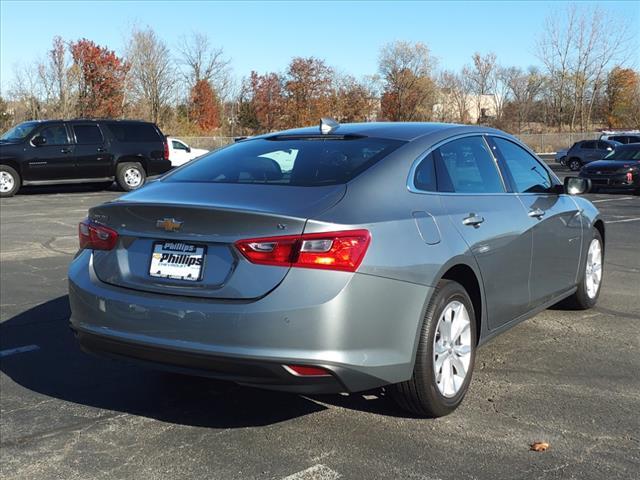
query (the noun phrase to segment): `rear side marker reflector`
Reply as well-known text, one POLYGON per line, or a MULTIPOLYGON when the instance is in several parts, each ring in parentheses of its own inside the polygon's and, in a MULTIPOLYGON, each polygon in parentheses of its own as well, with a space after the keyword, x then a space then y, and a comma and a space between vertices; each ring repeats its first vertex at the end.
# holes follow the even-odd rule
POLYGON ((355 272, 362 262, 371 241, 370 233, 366 230, 349 230, 345 231, 332 232, 250 239, 243 240, 236 242, 235 246, 250 262, 257 264, 334 270, 355 272))
POLYGON ((311 366, 301 365, 283 365, 284 369, 290 373, 295 376, 302 377, 324 377, 331 376, 330 372, 324 368, 311 366))

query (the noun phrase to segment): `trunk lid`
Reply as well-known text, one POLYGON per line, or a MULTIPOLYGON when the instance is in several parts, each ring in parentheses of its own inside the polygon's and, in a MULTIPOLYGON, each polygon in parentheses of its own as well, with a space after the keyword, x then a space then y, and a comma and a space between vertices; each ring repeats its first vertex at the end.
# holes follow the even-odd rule
POLYGON ((93 266, 100 281, 121 287, 166 294, 237 300, 258 298, 267 294, 283 280, 289 269, 285 267, 251 264, 234 247, 235 242, 242 239, 283 235, 295 235, 303 232, 306 221, 339 202, 346 190, 346 185, 314 187, 167 182, 158 181, 114 201, 91 209, 89 216, 92 220, 117 230, 119 236, 116 248, 109 251, 94 251, 93 266), (179 245, 195 246, 203 256, 200 279, 196 281, 151 276, 152 258, 156 245, 179 245))

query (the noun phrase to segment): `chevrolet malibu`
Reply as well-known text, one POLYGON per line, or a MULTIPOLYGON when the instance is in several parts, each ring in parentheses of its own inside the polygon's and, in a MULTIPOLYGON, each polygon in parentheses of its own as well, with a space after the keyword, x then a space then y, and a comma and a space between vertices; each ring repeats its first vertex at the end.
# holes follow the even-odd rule
POLYGON ((481 127, 420 123, 339 124, 324 118, 320 125, 254 137, 201 157, 139 190, 91 209, 79 228, 80 250, 69 268, 70 321, 83 351, 143 363, 166 369, 223 379, 246 385, 304 393, 356 392, 384 386, 402 407, 421 416, 443 416, 461 403, 471 380, 476 350, 482 343, 559 301, 582 310, 595 305, 602 284, 605 226, 594 205, 575 195, 589 190, 589 180, 570 177, 563 183, 524 144, 500 131, 481 127))

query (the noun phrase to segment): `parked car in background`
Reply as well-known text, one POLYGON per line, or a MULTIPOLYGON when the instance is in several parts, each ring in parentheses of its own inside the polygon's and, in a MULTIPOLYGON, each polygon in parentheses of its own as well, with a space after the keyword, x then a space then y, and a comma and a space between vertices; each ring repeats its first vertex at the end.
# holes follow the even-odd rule
POLYGON ((556 163, 560 163, 561 165, 565 165, 567 152, 568 152, 569 148, 564 148, 566 149, 561 149, 557 151, 554 157, 556 163))
POLYGON ((575 143, 567 152, 564 163, 568 167, 573 171, 578 171, 586 164, 603 158, 617 147, 622 144, 618 142, 609 140, 583 140, 575 143))
POLYGON ((582 168, 580 172, 580 177, 590 179, 592 183, 592 192, 596 192, 600 189, 605 188, 632 190, 636 195, 640 195, 640 143, 632 143, 625 145, 619 146, 612 152, 607 155, 604 159, 592 162, 582 168))
POLYGON ((164 173, 172 167, 168 159, 168 148, 165 137, 155 124, 143 121, 78 119, 69 121, 55 120, 23 122, 0 136, 0 197, 13 196, 21 186, 89 183, 108 186, 115 180, 123 190, 130 191, 144 186, 147 176, 164 173))
POLYGON ((80 251, 69 267, 70 323, 83 350, 247 385, 303 393, 355 392, 385 386, 402 407, 418 415, 439 416, 452 412, 461 402, 470 384, 477 346, 563 299, 568 308, 587 309, 596 304, 602 283, 605 226, 594 204, 573 195, 588 191, 589 180, 568 176, 563 183, 529 148, 507 133, 484 127, 429 123, 369 123, 340 125, 324 120, 320 129, 311 127, 269 134, 234 143, 170 173, 145 188, 91 209, 79 228, 80 251))
POLYGON ((167 137, 167 141, 169 148, 169 159, 171 162, 172 167, 177 167, 210 151, 196 148, 191 147, 182 141, 172 137, 167 137))
POLYGON ((636 143, 640 143, 640 130, 634 130, 632 131, 603 131, 600 137, 600 140, 609 140, 616 141, 623 144, 636 143))

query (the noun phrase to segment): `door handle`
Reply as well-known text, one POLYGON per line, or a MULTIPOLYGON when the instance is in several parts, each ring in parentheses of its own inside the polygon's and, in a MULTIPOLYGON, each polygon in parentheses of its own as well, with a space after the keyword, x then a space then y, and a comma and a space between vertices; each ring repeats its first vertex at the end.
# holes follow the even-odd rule
POLYGON ((62 148, 61 151, 61 153, 69 153, 72 151, 68 148, 62 148))
POLYGON ((546 212, 543 210, 539 208, 536 208, 529 211, 528 216, 534 218, 538 218, 538 219, 544 216, 546 212))
POLYGON ((482 216, 478 216, 474 213, 470 213, 468 217, 464 218, 462 222, 464 225, 477 227, 482 223, 484 222, 484 218, 482 216))

